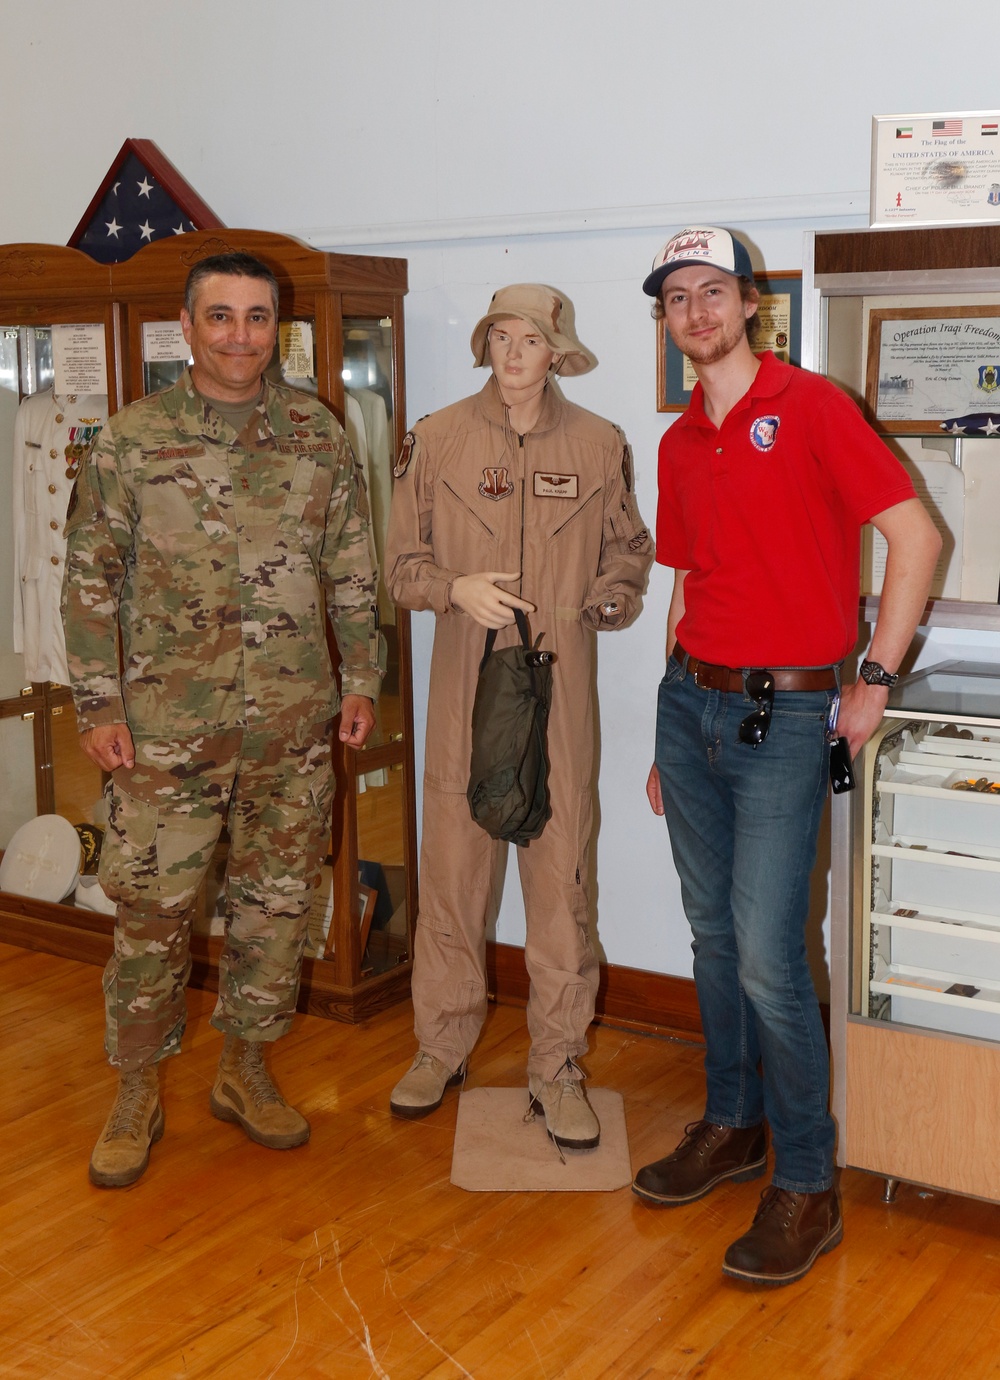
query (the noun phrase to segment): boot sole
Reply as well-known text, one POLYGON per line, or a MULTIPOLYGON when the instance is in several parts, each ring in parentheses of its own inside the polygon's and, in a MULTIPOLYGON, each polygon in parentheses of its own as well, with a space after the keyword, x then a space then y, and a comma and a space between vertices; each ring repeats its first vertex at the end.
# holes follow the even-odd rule
POLYGON ((434 1103, 412 1105, 396 1103, 391 1100, 389 1104, 391 1114, 404 1120, 418 1120, 428 1115, 441 1106, 447 1090, 462 1083, 465 1077, 465 1066, 449 1077, 439 1098, 434 1103))
POLYGON ((217 1119, 239 1125, 251 1141, 266 1148, 278 1150, 296 1148, 306 1143, 310 1139, 311 1129, 307 1123, 304 1132, 270 1135, 257 1131, 235 1108, 219 1099, 214 1090, 210 1096, 210 1110, 217 1119))
POLYGON ((843 1236, 843 1225, 842 1220, 817 1246, 804 1265, 795 1270, 778 1275, 742 1270, 723 1263, 722 1272, 732 1278, 766 1287, 781 1287, 801 1279, 811 1268, 820 1255, 830 1252, 841 1243, 843 1236))
POLYGON ((655 1206, 666 1207, 683 1205, 697 1201, 706 1196, 718 1186, 726 1182, 742 1183, 761 1177, 766 1171, 766 1151, 760 1160, 731 1171, 720 1174, 709 1183, 686 1195, 660 1195, 639 1185, 636 1179, 632 1184, 632 1191, 637 1197, 655 1206))
MULTIPOLYGON (((551 1140, 560 1148, 581 1149, 590 1149, 597 1148, 600 1142, 600 1130, 595 1137, 584 1139, 571 1139, 555 1135, 549 1128, 546 1121, 546 1132, 551 1140)), ((542 1103, 537 1098, 531 1098, 529 1104, 529 1111, 537 1115, 541 1115, 544 1120, 545 1115, 542 1103)))
POLYGON ((104 1173, 95 1169, 92 1162, 89 1167, 89 1178, 91 1183, 100 1188, 117 1188, 129 1186, 140 1178, 148 1167, 151 1147, 163 1137, 165 1126, 165 1119, 162 1106, 158 1106, 150 1136, 150 1144, 140 1165, 130 1170, 122 1171, 116 1174, 104 1173))

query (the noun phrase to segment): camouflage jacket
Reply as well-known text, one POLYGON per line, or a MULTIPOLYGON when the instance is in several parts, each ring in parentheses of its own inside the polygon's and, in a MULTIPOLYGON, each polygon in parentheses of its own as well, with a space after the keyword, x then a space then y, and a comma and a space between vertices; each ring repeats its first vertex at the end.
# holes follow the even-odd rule
POLYGON ((265 381, 262 402, 239 435, 195 390, 187 370, 175 386, 125 407, 111 418, 86 459, 69 508, 63 606, 70 676, 80 729, 126 721, 134 734, 157 736, 236 726, 258 727, 277 721, 318 722, 336 713, 339 703, 326 636, 324 610, 329 610, 340 654, 343 692, 376 697, 385 663, 375 600, 376 582, 368 530, 367 494, 343 432, 332 414, 313 397, 265 381))

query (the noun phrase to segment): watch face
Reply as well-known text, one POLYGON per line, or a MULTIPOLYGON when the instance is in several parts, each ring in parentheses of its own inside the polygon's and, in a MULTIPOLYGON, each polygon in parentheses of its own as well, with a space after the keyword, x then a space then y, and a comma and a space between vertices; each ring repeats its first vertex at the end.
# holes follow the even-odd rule
POLYGON ((880 664, 866 661, 862 666, 860 674, 868 685, 882 685, 892 687, 898 681, 898 676, 887 673, 880 664))

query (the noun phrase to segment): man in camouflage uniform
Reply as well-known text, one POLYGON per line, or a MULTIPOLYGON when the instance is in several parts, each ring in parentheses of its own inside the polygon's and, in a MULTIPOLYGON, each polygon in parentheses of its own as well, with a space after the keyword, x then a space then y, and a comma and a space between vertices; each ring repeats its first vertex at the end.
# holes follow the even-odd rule
POLYGON ((309 1124, 277 1091, 263 1063, 263 1045, 288 1032, 295 1010, 309 905, 329 840, 329 816, 334 790, 330 743, 334 717, 340 708, 339 739, 357 749, 374 724, 373 704, 384 668, 363 483, 337 419, 315 399, 264 380, 277 335, 277 284, 268 268, 245 254, 226 254, 202 261, 189 276, 181 322, 195 362, 171 388, 126 407, 112 417, 85 463, 70 507, 64 605, 69 666, 84 752, 112 775, 100 881, 117 906, 114 954, 105 972, 107 1052, 120 1074, 119 1094, 91 1160, 90 1179, 101 1186, 123 1186, 140 1177, 163 1130, 157 1061, 180 1050, 193 907, 223 825, 231 838, 226 874, 227 924, 213 1024, 226 1035, 210 1109, 265 1146, 288 1149, 309 1139, 309 1124), (338 698, 324 631, 328 609, 341 657, 343 703, 338 698))

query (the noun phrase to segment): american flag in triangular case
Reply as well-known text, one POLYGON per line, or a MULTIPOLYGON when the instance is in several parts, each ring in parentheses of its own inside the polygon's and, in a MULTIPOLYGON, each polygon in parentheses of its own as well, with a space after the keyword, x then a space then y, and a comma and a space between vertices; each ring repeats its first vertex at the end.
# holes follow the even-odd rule
POLYGON ((125 143, 68 243, 101 263, 124 262, 146 244, 188 231, 220 228, 224 225, 151 141, 128 139, 125 143))

